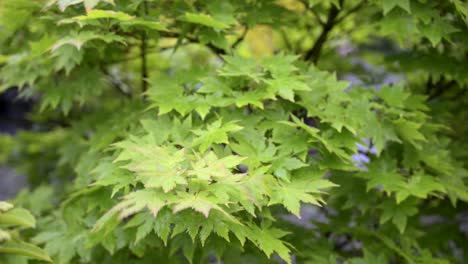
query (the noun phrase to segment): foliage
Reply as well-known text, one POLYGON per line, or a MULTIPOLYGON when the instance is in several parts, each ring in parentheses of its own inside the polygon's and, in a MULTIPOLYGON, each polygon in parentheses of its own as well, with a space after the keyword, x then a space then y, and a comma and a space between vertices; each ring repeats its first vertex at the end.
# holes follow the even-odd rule
MULTIPOLYGON (((26 236, 43 247, 56 263, 206 263, 216 261, 227 263, 461 263, 466 261, 466 235, 458 223, 468 200, 467 86, 468 6, 464 1, 382 0, 234 0, 212 1, 204 0, 4 0, 0 2, 0 91, 16 86, 21 92, 20 96, 38 101, 30 118, 37 128, 0 139, 0 157, 27 174, 32 188, 21 193, 15 201, 38 217, 37 229, 26 236), (385 84, 384 73, 396 74, 401 80, 385 84), (350 75, 360 80, 357 84, 344 81, 350 75), (347 47, 353 50, 346 56, 338 51, 347 47), (434 215, 442 221, 426 221, 434 215)), ((41 260, 49 260, 43 252, 41 260)))
POLYGON ((35 259, 50 262, 52 261, 45 251, 32 244, 22 241, 19 232, 21 228, 34 228, 36 223, 35 219, 30 212, 22 208, 13 208, 12 204, 0 200, 0 260, 4 263, 22 263, 27 262, 28 259, 35 259))

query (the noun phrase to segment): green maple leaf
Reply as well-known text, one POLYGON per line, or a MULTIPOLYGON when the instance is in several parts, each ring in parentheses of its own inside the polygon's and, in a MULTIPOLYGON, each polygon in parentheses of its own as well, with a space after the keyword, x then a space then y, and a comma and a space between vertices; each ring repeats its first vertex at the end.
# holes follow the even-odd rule
POLYGON ((56 66, 56 70, 58 71, 62 69, 65 69, 66 73, 69 74, 73 68, 74 68, 81 63, 84 54, 82 50, 76 48, 76 47, 69 45, 63 45, 53 51, 52 56, 57 58, 56 66))
MULTIPOLYGON (((298 56, 280 54, 273 56, 269 56, 262 59, 260 63, 263 68, 274 78, 278 78, 290 76, 292 74, 298 71, 298 68, 293 64, 298 60, 298 56)), ((298 77, 300 76, 295 76, 298 77)))
POLYGON ((268 83, 268 88, 271 89, 280 96, 290 101, 294 102, 294 99, 295 91, 307 91, 311 90, 306 83, 301 80, 297 77, 287 77, 283 78, 280 78, 276 79, 266 80, 267 85, 268 83))
POLYGON ((46 5, 51 5, 55 3, 56 3, 61 11, 65 11, 66 8, 72 5, 74 5, 82 3, 84 4, 86 10, 89 11, 93 9, 100 2, 105 2, 110 4, 115 5, 114 0, 52 0, 46 5))
POLYGON ((407 218, 414 215, 418 212, 417 205, 417 200, 406 200, 403 202, 398 204, 391 200, 386 200, 380 207, 383 211, 380 217, 380 223, 383 224, 391 219, 400 232, 400 233, 404 233, 407 223, 407 218))
POLYGON ((382 6, 384 14, 385 15, 389 13, 392 9, 398 6, 400 7, 409 13, 411 13, 410 2, 410 0, 382 0, 382 6))
POLYGON ((155 217, 154 217, 150 214, 145 213, 141 213, 133 217, 125 226, 125 228, 130 228, 136 226, 138 226, 136 230, 135 239, 135 244, 150 234, 154 227, 155 217))
POLYGON ((269 173, 268 172, 270 168, 266 166, 262 166, 264 167, 249 168, 249 173, 238 182, 240 183, 235 183, 242 190, 239 194, 242 196, 237 199, 241 204, 251 215, 255 215, 255 209, 253 205, 257 205, 260 209, 266 202, 266 198, 271 196, 271 192, 272 188, 276 188, 278 185, 278 183, 274 176, 269 173))
POLYGON ((426 175, 417 175, 410 178, 407 183, 401 185, 399 190, 397 191, 396 196, 397 203, 400 203, 405 200, 410 196, 414 196, 422 199, 426 199, 428 195, 436 191, 441 192, 445 192, 445 189, 441 183, 433 177, 426 175))
POLYGON ((229 225, 222 221, 219 221, 213 218, 209 218, 208 221, 204 220, 203 224, 200 229, 199 236, 200 241, 203 247, 205 243, 207 238, 213 233, 217 234, 217 235, 225 240, 225 241, 230 242, 229 234, 231 222, 229 225))
POLYGON ((121 21, 128 21, 134 19, 134 16, 132 16, 123 12, 118 11, 104 10, 93 9, 93 10, 88 11, 86 15, 73 17, 72 19, 78 21, 83 21, 99 19, 115 19, 121 21))
POLYGON ((295 128, 281 124, 282 125, 275 126, 273 130, 272 141, 279 144, 278 149, 280 153, 294 153, 300 156, 308 150, 307 145, 303 143, 308 141, 308 135, 304 132, 295 128))
POLYGON ((223 95, 231 95, 232 93, 232 89, 227 81, 221 78, 210 76, 211 77, 206 77, 201 79, 203 85, 197 90, 198 93, 209 94, 213 94, 215 93, 223 95))
POLYGON ((298 217, 300 217, 300 207, 301 202, 309 203, 320 206, 322 201, 320 195, 323 189, 338 186, 327 180, 320 179, 324 172, 310 170, 309 167, 293 175, 289 183, 281 183, 278 187, 274 188, 269 205, 278 204, 282 204, 292 213, 298 217))
MULTIPOLYGON (((21 208, 13 208, 3 212, 0 212, 0 225, 6 227, 17 227, 34 228, 36 224, 36 221, 34 217, 28 210, 21 208)), ((4 208, 7 208, 4 203, 4 208)))
POLYGON ((48 108, 55 109, 59 107, 62 109, 63 113, 67 114, 71 109, 74 103, 78 103, 81 107, 87 100, 89 100, 100 95, 106 87, 105 86, 104 78, 100 72, 93 68, 80 67, 77 71, 72 72, 66 79, 64 78, 62 82, 56 83, 54 82, 43 85, 38 85, 38 90, 45 92, 39 109, 42 111, 48 108), (92 87, 89 83, 93 83, 92 87))
POLYGON ((126 164, 119 167, 124 168, 134 172, 137 179, 142 182, 148 188, 162 188, 164 192, 168 192, 176 187, 178 184, 183 185, 187 184, 185 169, 182 163, 186 160, 184 150, 185 149, 177 150, 161 147, 155 144, 151 136, 140 139, 133 138, 130 140, 117 143, 116 146, 122 149, 122 151, 115 161, 130 161, 126 164))
POLYGON ((458 29, 453 26, 452 25, 452 24, 445 20, 441 18, 436 18, 428 24, 424 24, 419 26, 419 28, 422 34, 429 39, 434 47, 442 40, 442 38, 446 37, 450 34, 459 31, 458 29))
POLYGON ((128 187, 134 182, 134 178, 131 174, 124 170, 119 168, 117 164, 113 163, 110 159, 108 160, 103 160, 93 169, 92 174, 96 176, 96 181, 91 185, 104 186, 113 186, 111 197, 112 197, 120 190, 128 187))
POLYGON ((251 225, 249 229, 249 233, 247 236, 249 239, 269 257, 270 257, 273 252, 275 252, 287 263, 291 263, 290 250, 280 238, 282 238, 289 233, 276 228, 260 228, 256 226, 251 225))
POLYGON ((163 240, 165 246, 166 245, 167 246, 168 239, 171 232, 171 228, 172 220, 173 217, 171 212, 168 210, 162 210, 154 222, 154 226, 153 229, 156 234, 163 240))
POLYGON ((79 50, 86 43, 93 40, 100 40, 106 42, 104 43, 119 42, 125 44, 124 38, 121 37, 113 33, 104 33, 104 34, 93 31, 83 31, 76 33, 72 33, 66 37, 60 39, 51 47, 51 51, 53 52, 64 45, 71 45, 75 47, 79 50))
POLYGON ((409 142, 415 147, 419 149, 421 148, 421 142, 427 141, 426 137, 420 132, 420 129, 422 125, 421 123, 411 122, 413 121, 408 121, 404 119, 400 119, 393 121, 393 122, 396 128, 396 130, 398 134, 402 139, 407 141, 409 142))
POLYGON ((210 150, 204 157, 199 159, 195 162, 192 162, 192 168, 186 174, 195 176, 200 179, 208 181, 214 178, 224 178, 228 177, 233 176, 231 170, 241 163, 245 158, 238 156, 227 156, 220 159, 212 152, 210 150))
POLYGON ((143 190, 139 190, 131 193, 125 196, 123 201, 119 203, 111 209, 111 212, 119 212, 119 219, 125 218, 131 215, 141 211, 146 208, 150 210, 151 214, 155 217, 157 217, 158 213, 162 208, 168 204, 168 199, 172 196, 154 190, 148 189, 143 190))
POLYGON ((34 259, 51 263, 53 263, 52 259, 49 256, 46 251, 32 244, 21 241, 8 241, 4 243, 0 243, 0 253, 20 255, 29 257, 34 259))
POLYGON ((124 28, 129 27, 140 27, 153 30, 162 31, 166 31, 168 30, 161 22, 153 20, 143 19, 134 19, 128 20, 120 23, 118 24, 124 28))
POLYGON ((213 28, 217 29, 221 29, 221 30, 229 28, 231 26, 230 24, 220 20, 208 14, 201 14, 186 12, 184 15, 179 18, 180 20, 185 21, 191 23, 202 25, 213 28))
POLYGON ((218 143, 216 144, 223 143, 228 144, 229 142, 228 137, 228 133, 238 131, 242 129, 242 126, 237 125, 235 121, 231 121, 223 124, 221 119, 219 119, 210 124, 207 125, 206 129, 198 129, 191 131, 198 136, 193 142, 192 146, 196 146, 200 145, 200 151, 203 152, 213 143, 218 143))
POLYGON ((193 109, 191 105, 187 101, 187 99, 184 94, 184 90, 182 86, 178 83, 173 81, 168 78, 158 78, 149 80, 151 86, 147 92, 148 97, 154 102, 152 106, 157 106, 159 109, 159 116, 169 112, 174 109, 183 115, 187 114, 187 113, 193 109))
POLYGON ((242 76, 250 78, 256 82, 259 82, 264 73, 260 71, 261 69, 257 62, 251 58, 246 58, 236 55, 238 56, 224 56, 225 63, 219 71, 219 75, 222 76, 240 77, 242 76))
POLYGON ((405 91, 402 85, 397 85, 395 86, 383 86, 377 93, 389 106, 394 107, 404 108, 405 106, 405 101, 409 98, 411 94, 407 91, 405 91))
POLYGON ((245 162, 249 167, 256 167, 262 163, 266 163, 270 162, 275 159, 275 155, 277 151, 276 147, 273 143, 269 142, 265 142, 265 137, 253 129, 253 131, 249 129, 249 130, 242 131, 235 134, 234 137, 236 142, 231 142, 230 145, 233 151, 244 157, 248 157, 245 162))
POLYGON ((368 180, 367 185, 367 189, 368 191, 373 188, 382 188, 386 192, 391 193, 400 190, 401 186, 405 183, 402 175, 397 172, 396 163, 387 157, 382 157, 372 162, 368 166, 368 171, 359 175, 368 180))
POLYGON ((289 179, 289 175, 292 170, 294 170, 307 166, 307 164, 300 160, 296 158, 292 157, 280 157, 272 162, 272 171, 273 169, 275 175, 278 177, 285 179, 289 179))
POLYGON ((368 118, 367 122, 363 128, 364 132, 366 136, 372 138, 372 142, 377 150, 377 155, 379 155, 383 150, 385 146, 387 141, 392 141, 396 142, 401 143, 401 141, 398 137, 394 125, 389 121, 385 119, 381 120, 378 119, 377 115, 372 115, 368 118))
POLYGON ((238 225, 231 222, 226 222, 219 218, 219 215, 205 217, 199 214, 194 214, 188 211, 184 211, 179 213, 173 217, 171 222, 168 223, 174 225, 172 232, 172 237, 176 237, 180 233, 184 232, 188 233, 194 243, 197 234, 203 246, 207 238, 212 234, 216 234, 221 237, 225 240, 229 242, 229 236, 230 228, 238 225))
POLYGON ((395 35, 400 43, 405 43, 410 40, 418 36, 419 32, 417 25, 417 20, 413 17, 399 10, 395 10, 385 16, 383 20, 382 19, 380 23, 382 33, 386 35, 395 35))
POLYGON ((40 40, 31 42, 29 43, 30 49, 30 53, 28 57, 30 58, 34 58, 44 54, 48 51, 50 50, 50 48, 57 40, 56 36, 54 36, 44 35, 40 40))
POLYGON ((33 239, 34 242, 40 244, 45 244, 45 249, 51 256, 55 256, 54 258, 54 262, 63 263, 69 263, 76 254, 80 243, 83 243, 83 236, 81 233, 81 242, 80 239, 80 234, 65 231, 65 224, 61 221, 59 225, 53 225, 53 229, 44 231, 35 236, 33 239))
POLYGON ((230 220, 234 222, 239 222, 235 218, 218 205, 216 198, 205 193, 192 194, 186 193, 178 193, 178 199, 174 201, 173 212, 176 213, 186 209, 190 208, 197 212, 201 213, 203 215, 208 218, 212 209, 216 210, 220 212, 230 220))
POLYGON ((258 88, 244 92, 234 92, 232 97, 234 102, 236 106, 240 108, 248 105, 252 105, 262 109, 264 108, 263 104, 264 104, 263 100, 270 99, 274 100, 275 98, 275 93, 268 89, 262 88, 258 88))

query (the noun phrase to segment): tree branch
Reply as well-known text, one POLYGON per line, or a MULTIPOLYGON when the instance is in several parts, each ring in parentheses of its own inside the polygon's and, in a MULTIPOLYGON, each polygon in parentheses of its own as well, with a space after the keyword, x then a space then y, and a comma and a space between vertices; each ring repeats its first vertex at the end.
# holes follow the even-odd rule
MULTIPOLYGON (((324 44, 326 41, 330 32, 336 24, 336 20, 339 14, 340 10, 334 5, 332 5, 328 13, 327 21, 322 25, 322 29, 321 33, 311 49, 309 49, 306 53, 304 58, 306 61, 310 61, 315 64, 317 63, 320 56, 320 54, 324 44)), ((343 6, 343 0, 339 1, 340 6, 343 6)))

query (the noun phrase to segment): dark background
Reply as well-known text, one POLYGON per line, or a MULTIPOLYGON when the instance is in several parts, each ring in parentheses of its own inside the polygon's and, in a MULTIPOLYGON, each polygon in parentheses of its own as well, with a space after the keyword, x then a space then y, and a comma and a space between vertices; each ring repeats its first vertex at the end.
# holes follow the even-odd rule
MULTIPOLYGON (((33 105, 33 101, 28 101, 18 98, 18 93, 17 89, 12 88, 0 94, 0 133, 12 135, 23 129, 27 130, 31 129, 31 124, 27 119, 27 115, 33 105)), ((25 177, 16 173, 12 168, 8 167, 8 164, 4 164, 0 163, 0 201, 14 197, 20 189, 26 186, 27 182, 25 177)))

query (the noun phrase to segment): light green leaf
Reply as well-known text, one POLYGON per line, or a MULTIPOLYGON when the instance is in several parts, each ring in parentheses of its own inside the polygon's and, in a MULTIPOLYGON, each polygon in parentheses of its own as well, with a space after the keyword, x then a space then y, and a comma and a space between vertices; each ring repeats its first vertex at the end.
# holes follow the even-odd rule
POLYGON ((281 204, 293 214, 300 218, 300 212, 301 202, 313 204, 319 206, 321 206, 322 199, 320 197, 322 190, 337 186, 337 185, 327 180, 320 179, 320 176, 324 173, 319 171, 311 171, 309 168, 297 175, 293 175, 289 183, 284 182, 274 189, 269 205, 277 204, 281 204))
POLYGON ((228 133, 238 131, 243 128, 235 123, 237 122, 233 121, 222 124, 222 120, 220 119, 212 123, 207 125, 206 129, 199 129, 193 130, 193 133, 198 136, 193 142, 193 146, 197 146, 200 145, 200 151, 203 152, 208 149, 209 146, 214 143, 220 144, 221 143, 229 143, 228 138, 228 133))
POLYGON ((34 228, 36 223, 34 216, 27 210, 22 208, 14 208, 10 210, 5 212, 0 213, 0 225, 11 226, 18 226, 23 227, 34 228))
POLYGON ((410 0, 382 0, 382 6, 384 14, 385 15, 389 13, 392 9, 398 6, 405 10, 409 13, 411 13, 410 2, 410 0))
POLYGON ((396 197, 397 203, 400 203, 406 199, 411 195, 422 199, 426 199, 428 195, 436 191, 441 192, 445 192, 445 188, 435 178, 428 175, 415 175, 410 178, 407 183, 401 185, 401 189, 397 191, 396 197))
POLYGON ((402 203, 398 204, 391 200, 386 200, 380 207, 383 211, 380 217, 380 223, 383 224, 387 222, 387 221, 391 219, 394 225, 397 227, 401 234, 403 234, 406 228, 407 222, 408 217, 415 215, 418 211, 417 206, 417 202, 414 200, 406 200, 402 203))
POLYGON ((104 43, 119 42, 125 45, 125 42, 123 38, 112 33, 101 34, 97 32, 91 31, 82 31, 78 33, 72 33, 66 37, 63 38, 58 41, 51 47, 51 51, 53 52, 64 45, 71 45, 75 47, 79 50, 86 43, 93 40, 100 40, 106 42, 104 43))
POLYGON ((30 257, 35 259, 52 263, 52 261, 45 251, 35 245, 19 241, 8 241, 7 243, 1 244, 0 245, 0 253, 13 254, 22 255, 30 257))
POLYGON ((219 20, 208 14, 200 14, 187 12, 179 19, 190 23, 198 24, 210 27, 217 29, 226 29, 230 27, 231 25, 219 20))
POLYGON ((169 196, 161 192, 159 192, 149 189, 139 190, 131 193, 125 196, 123 201, 118 204, 111 209, 111 211, 118 211, 121 219, 141 211, 146 208, 150 210, 151 214, 155 217, 157 217, 158 213, 163 207, 167 205, 167 200, 169 196))
POLYGON ((0 201, 0 213, 5 212, 13 208, 14 207, 13 205, 9 203, 4 201, 0 201))
POLYGON ((175 206, 173 208, 173 212, 176 213, 189 208, 193 209, 193 210, 202 214, 207 218, 208 218, 211 210, 214 209, 220 212, 224 215, 230 220, 237 222, 233 216, 232 216, 219 206, 217 205, 215 197, 211 197, 206 195, 202 193, 194 195, 186 193, 179 193, 179 199, 174 202, 175 206))
POLYGON ((98 19, 115 19, 119 21, 128 21, 134 19, 135 17, 125 13, 124 12, 116 11, 104 10, 94 9, 89 11, 88 11, 86 15, 73 17, 72 20, 81 21, 93 20, 98 19))

